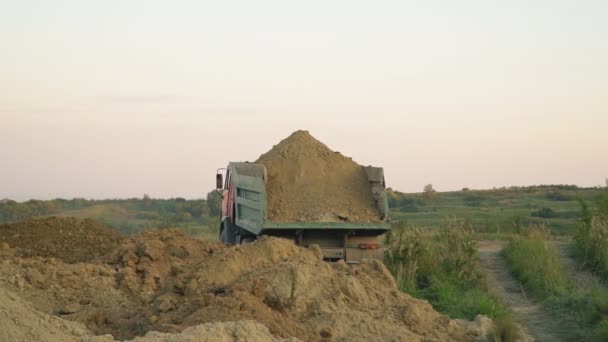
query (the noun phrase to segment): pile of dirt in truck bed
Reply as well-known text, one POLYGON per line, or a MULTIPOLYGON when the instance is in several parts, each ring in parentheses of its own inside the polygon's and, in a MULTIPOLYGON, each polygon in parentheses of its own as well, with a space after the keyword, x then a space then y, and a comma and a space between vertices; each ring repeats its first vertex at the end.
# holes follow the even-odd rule
POLYGON ((63 218, 57 217, 48 217, 50 218, 35 219, 14 223, 0 224, 0 243, 4 243, 17 248, 17 254, 21 256, 39 256, 59 258, 70 263, 90 260, 105 254, 114 249, 122 241, 123 237, 112 229, 100 223, 90 219, 80 220, 70 217, 63 218))
MULTIPOLYGON (((342 262, 332 263, 323 262, 321 250, 316 245, 304 249, 285 239, 263 237, 251 244, 231 246, 189 238, 178 230, 147 231, 124 240, 117 248, 90 262, 68 263, 54 257, 24 257, 16 254, 16 249, 5 243, 0 244, 0 289, 33 305, 27 307, 34 320, 62 330, 68 336, 79 336, 85 329, 87 336, 98 335, 95 340, 106 341, 148 336, 137 341, 194 341, 203 340, 252 341, 246 335, 259 336, 261 341, 272 338, 308 341, 355 341, 384 340, 441 341, 445 340, 464 341, 482 340, 491 325, 487 318, 480 318, 473 322, 454 320, 436 312, 427 302, 415 299, 397 289, 394 279, 380 261, 367 261, 351 267, 342 262), (81 324, 77 326, 62 322, 59 318, 81 324)), ((20 331, 29 329, 25 319, 14 320, 6 303, 0 301, 0 327, 10 326, 10 330, 0 329, 0 340, 9 338, 20 331)))
POLYGON ((380 220, 381 216, 376 206, 365 170, 351 159, 333 151, 305 131, 297 131, 260 157, 256 162, 265 165, 267 170, 268 218, 273 221, 287 222, 292 221, 326 221, 375 222, 380 220))

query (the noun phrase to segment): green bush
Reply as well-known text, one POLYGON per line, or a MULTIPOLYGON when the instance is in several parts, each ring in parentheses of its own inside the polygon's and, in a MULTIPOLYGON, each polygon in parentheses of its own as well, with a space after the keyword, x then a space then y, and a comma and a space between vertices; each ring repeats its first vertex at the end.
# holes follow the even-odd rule
POLYGON ((604 319, 593 329, 592 336, 591 340, 595 342, 603 342, 608 341, 608 318, 607 318, 605 319, 604 319))
POLYGON ((544 218, 553 218, 558 216, 556 212, 551 209, 552 208, 543 207, 543 208, 537 211, 531 213, 531 216, 535 217, 544 218))
POLYGON ((482 202, 482 201, 487 198, 480 193, 476 192, 467 192, 463 197, 463 202, 466 206, 477 207, 481 206, 482 202))
POLYGON ((555 190, 553 191, 547 192, 545 195, 546 198, 552 201, 569 201, 574 199, 572 196, 564 194, 565 193, 555 190))

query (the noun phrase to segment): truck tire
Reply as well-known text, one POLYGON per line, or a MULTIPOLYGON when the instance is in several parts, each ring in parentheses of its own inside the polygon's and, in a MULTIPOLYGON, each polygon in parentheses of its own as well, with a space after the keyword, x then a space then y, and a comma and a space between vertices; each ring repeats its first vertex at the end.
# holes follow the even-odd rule
POLYGON ((250 243, 255 241, 255 238, 249 237, 243 237, 241 240, 241 244, 243 244, 250 243))
POLYGON ((220 227, 220 230, 219 241, 223 243, 227 243, 226 238, 226 230, 222 224, 220 227))
POLYGON ((237 242, 238 227, 233 224, 230 221, 230 219, 225 219, 222 225, 223 228, 220 237, 220 241, 221 241, 228 244, 236 244, 237 242))

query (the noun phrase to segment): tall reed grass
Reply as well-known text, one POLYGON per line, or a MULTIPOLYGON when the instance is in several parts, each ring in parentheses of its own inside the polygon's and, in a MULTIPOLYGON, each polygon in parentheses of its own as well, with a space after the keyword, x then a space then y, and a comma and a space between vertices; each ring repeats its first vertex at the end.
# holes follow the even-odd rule
POLYGON ((517 339, 518 330, 511 319, 510 313, 498 298, 492 294, 484 274, 478 267, 473 228, 469 225, 456 221, 449 221, 444 229, 432 233, 401 222, 396 224, 391 233, 387 234, 386 241, 387 250, 384 262, 393 274, 401 290, 415 297, 428 300, 437 310, 453 318, 473 319, 479 313, 493 318, 497 324, 495 334, 491 339, 498 341, 511 341, 517 339))
POLYGON ((574 237, 575 245, 577 248, 578 255, 584 265, 594 272, 598 274, 604 281, 608 281, 608 212, 598 209, 591 209, 586 202, 581 202, 583 216, 579 223, 574 237))
POLYGON ((565 332, 571 340, 600 341, 608 341, 608 290, 602 286, 590 288, 576 288, 575 274, 571 274, 563 265, 559 252, 552 242, 552 238, 548 231, 541 227, 532 227, 519 236, 515 236, 504 250, 504 255, 514 274, 534 295, 542 303, 557 317, 567 322, 573 322, 565 332))

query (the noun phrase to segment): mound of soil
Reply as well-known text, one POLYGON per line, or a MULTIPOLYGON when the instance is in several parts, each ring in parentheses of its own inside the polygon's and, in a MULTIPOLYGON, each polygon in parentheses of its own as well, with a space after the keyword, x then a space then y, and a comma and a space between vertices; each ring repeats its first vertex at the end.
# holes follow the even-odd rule
POLYGON ((208 322, 235 320, 254 320, 267 326, 273 335, 283 337, 295 337, 304 341, 435 340, 448 340, 461 341, 481 339, 484 335, 483 320, 475 323, 450 320, 447 316, 439 314, 425 301, 417 300, 398 290, 391 274, 382 263, 376 260, 364 262, 355 266, 348 266, 344 262, 328 263, 323 261, 317 246, 307 249, 297 246, 289 240, 269 237, 263 237, 254 243, 218 250, 193 268, 184 295, 176 295, 174 291, 162 293, 154 299, 157 309, 144 315, 156 315, 159 321, 150 329, 159 330, 171 323, 179 322, 183 327, 208 322), (171 301, 171 309, 166 312, 158 310, 164 301, 171 301))
POLYGON ((179 292, 183 292, 186 280, 184 278, 186 271, 210 256, 217 250, 226 247, 221 243, 195 239, 188 237, 180 230, 171 229, 169 230, 150 230, 137 235, 125 241, 103 260, 108 264, 113 265, 116 270, 117 286, 130 292, 145 300, 149 299, 160 290, 167 288, 172 288, 179 292))
POLYGON ((45 314, 33 308, 31 304, 23 300, 18 296, 10 291, 0 287, 0 341, 80 341, 80 338, 90 333, 80 324, 45 314))
MULTIPOLYGON (((92 262, 68 263, 52 257, 18 257, 4 244, 0 256, 0 288, 30 302, 37 311, 31 314, 34 324, 48 325, 68 320, 87 326, 79 330, 69 322, 60 330, 68 337, 84 334, 96 334, 90 341, 111 341, 116 338, 143 341, 251 341, 281 339, 309 341, 367 341, 371 340, 452 341, 482 341, 491 326, 491 320, 481 317, 473 322, 454 320, 436 312, 427 302, 415 299, 397 289, 394 279, 382 263, 374 260, 351 266, 342 262, 324 263, 319 246, 303 248, 288 240, 265 236, 250 244, 231 246, 189 238, 178 230, 148 231, 125 240, 112 251, 92 262)), ((15 336, 28 326, 11 320, 9 306, 0 301, 0 338, 15 336)))
POLYGON ((381 220, 381 215, 376 207, 370 184, 364 168, 356 163, 352 159, 332 150, 305 131, 297 131, 260 157, 256 162, 265 165, 267 170, 268 218, 273 221, 303 221, 307 222, 318 221, 329 222, 333 221, 374 222, 381 220))
POLYGON ((225 342, 258 342, 262 341, 273 342, 297 342, 301 340, 293 338, 285 339, 279 338, 275 338, 264 325, 254 321, 239 321, 235 322, 218 322, 202 324, 188 328, 177 334, 154 332, 147 333, 143 338, 135 338, 132 342, 143 342, 147 341, 164 342, 173 342, 177 341, 186 342, 216 342, 220 341, 225 342))
POLYGON ((65 218, 49 217, 50 218, 35 219, 14 223, 0 224, 0 243, 4 242, 10 246, 17 249, 16 253, 20 256, 38 256, 59 258, 66 262, 71 263, 87 261, 103 255, 117 247, 124 237, 108 227, 91 219, 80 220, 70 217, 65 218))
MULTIPOLYGON (((106 341, 113 342, 114 338, 110 335, 95 336, 81 324, 41 312, 12 292, 0 287, 0 341, 35 341, 58 342, 81 341, 102 342, 106 341)), ((177 334, 154 332, 149 332, 143 337, 136 337, 132 342, 161 341, 206 342, 226 341, 253 342, 263 341, 276 342, 298 342, 295 338, 285 339, 275 338, 270 332, 266 326, 254 321, 239 321, 237 322, 218 322, 203 324, 188 328, 177 334)))

